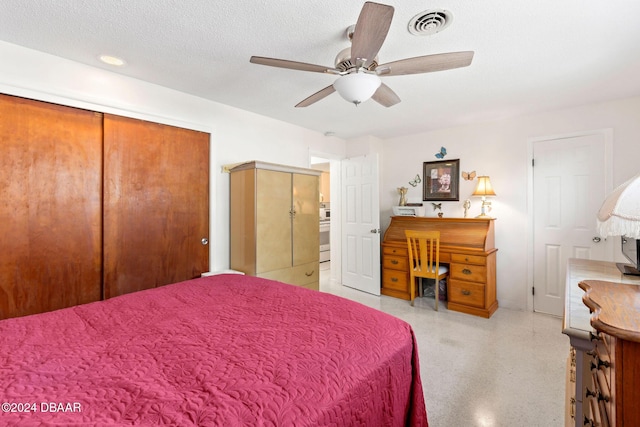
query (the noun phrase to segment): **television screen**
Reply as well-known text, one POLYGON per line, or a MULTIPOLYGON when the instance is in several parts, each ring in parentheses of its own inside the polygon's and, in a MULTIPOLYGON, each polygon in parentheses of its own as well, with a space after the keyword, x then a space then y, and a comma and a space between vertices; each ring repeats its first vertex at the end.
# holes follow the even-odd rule
POLYGON ((623 256, 628 259, 631 265, 619 264, 618 266, 621 271, 625 274, 640 275, 640 259, 638 254, 640 253, 640 240, 628 237, 622 236, 621 239, 621 248, 623 256))

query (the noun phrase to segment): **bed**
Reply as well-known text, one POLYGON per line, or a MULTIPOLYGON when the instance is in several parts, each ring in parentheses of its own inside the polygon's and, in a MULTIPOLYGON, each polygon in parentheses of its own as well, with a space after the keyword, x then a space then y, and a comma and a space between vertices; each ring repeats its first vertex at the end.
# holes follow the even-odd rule
POLYGON ((293 426, 428 426, 415 339, 411 326, 395 317, 340 297, 264 279, 223 273, 52 312, 0 321, 0 398, 3 410, 0 416, 0 425, 66 425, 293 426))

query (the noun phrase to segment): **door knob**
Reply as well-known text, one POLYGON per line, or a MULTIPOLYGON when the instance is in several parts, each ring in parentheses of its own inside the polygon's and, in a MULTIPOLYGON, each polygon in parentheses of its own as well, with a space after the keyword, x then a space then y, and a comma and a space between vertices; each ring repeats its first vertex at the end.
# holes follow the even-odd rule
POLYGON ((380 233, 382 231, 379 228, 377 229, 371 229, 370 232, 374 234, 380 233))
POLYGON ((208 239, 206 238, 202 238, 201 241, 202 245, 207 245, 208 243, 208 239))
POLYGON ((596 236, 597 237, 595 237, 591 240, 596 243, 599 243, 601 240, 601 238, 596 236))

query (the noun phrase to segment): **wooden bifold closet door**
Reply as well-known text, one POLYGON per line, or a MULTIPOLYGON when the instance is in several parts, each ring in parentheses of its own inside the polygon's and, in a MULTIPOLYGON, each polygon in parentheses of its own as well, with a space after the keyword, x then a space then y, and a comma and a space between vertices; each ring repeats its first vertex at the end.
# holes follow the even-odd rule
POLYGON ((48 311, 101 299, 102 250, 101 201, 102 173, 102 114, 8 96, 0 94, 0 319, 48 311))
POLYGON ((209 134, 195 131, 4 95, 0 94, 0 319, 44 312, 193 278, 208 270, 209 249, 201 240, 208 239, 209 209, 209 134))
POLYGON ((209 210, 209 134, 138 120, 105 114, 104 121, 104 297, 106 298, 193 278, 208 270, 208 244, 203 244, 202 239, 208 239, 209 210))

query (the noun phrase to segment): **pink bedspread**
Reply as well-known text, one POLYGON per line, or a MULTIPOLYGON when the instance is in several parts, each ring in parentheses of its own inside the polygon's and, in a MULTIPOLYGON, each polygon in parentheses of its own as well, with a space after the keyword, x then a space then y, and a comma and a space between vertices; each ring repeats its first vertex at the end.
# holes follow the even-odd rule
POLYGON ((427 421, 414 335, 410 325, 392 316, 339 297, 271 281, 238 275, 220 275, 189 281, 44 314, 0 321, 0 401, 3 405, 0 425, 77 425, 276 426, 427 426, 427 421))

